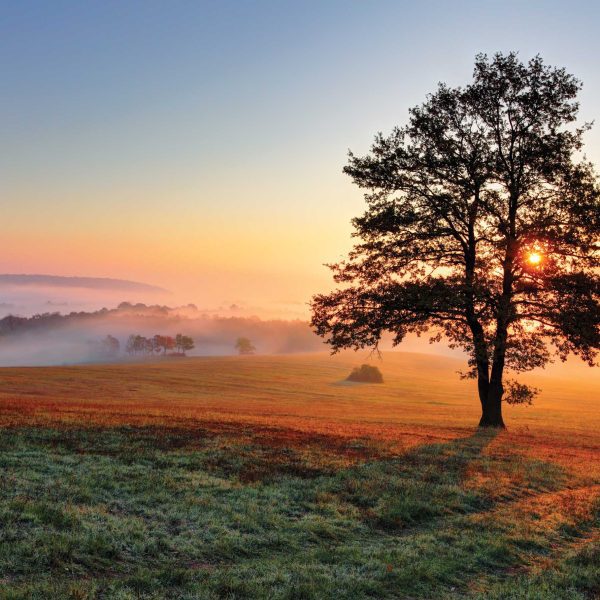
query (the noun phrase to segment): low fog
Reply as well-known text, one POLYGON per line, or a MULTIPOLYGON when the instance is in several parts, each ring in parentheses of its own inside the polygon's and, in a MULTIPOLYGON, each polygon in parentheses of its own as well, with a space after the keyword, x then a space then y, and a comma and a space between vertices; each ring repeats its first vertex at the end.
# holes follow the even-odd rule
MULTIPOLYGON (((195 346, 187 356, 233 355, 237 353, 235 346, 238 337, 247 337, 255 347, 257 354, 274 354, 308 352, 329 352, 329 347, 313 333, 307 321, 302 319, 264 319, 248 316, 247 308, 235 304, 222 306, 217 309, 200 309, 193 304, 170 308, 166 303, 174 296, 160 287, 124 280, 80 277, 60 277, 44 275, 0 275, 0 366, 47 366, 148 359, 139 355, 132 357, 125 352, 127 339, 132 334, 151 338, 155 335, 174 336, 179 333, 193 338, 195 346), (119 341, 120 351, 110 355, 103 351, 102 340, 111 335, 119 341), (125 295, 127 302, 120 302, 125 295)), ((420 338, 410 334, 395 350, 466 358, 462 351, 449 349, 442 343, 429 345, 427 335, 420 338)), ((574 358, 565 364, 559 362, 547 368, 546 373, 572 373, 581 376, 590 376, 580 359, 574 358)), ((380 349, 384 351, 394 349, 389 338, 383 338, 380 349)), ((366 360, 370 355, 370 350, 357 351, 357 358, 366 360)))
MULTIPOLYGON (((239 337, 249 338, 259 354, 274 354, 323 351, 328 353, 329 349, 312 331, 306 319, 260 318, 249 316, 248 307, 237 304, 226 304, 216 309, 200 309, 192 304, 175 307, 167 306, 173 299, 173 294, 157 286, 132 281, 104 278, 0 274, 0 366, 45 366, 142 359, 141 355, 131 356, 124 352, 129 335, 140 335, 151 339, 155 334, 174 337, 178 333, 193 338, 195 346, 187 356, 229 355, 238 353, 234 345, 239 337), (120 347, 119 351, 110 353, 102 342, 108 335, 117 338, 120 347)), ((425 339, 411 337, 402 344, 403 351, 457 354, 440 345, 431 347, 425 339)), ((392 348, 388 340, 382 343, 382 349, 392 348)), ((364 357, 369 356, 369 349, 358 353, 364 357)))
MULTIPOLYGON (((315 335, 305 320, 265 320, 254 317, 239 317, 207 314, 192 304, 179 307, 123 302, 116 308, 89 312, 85 311, 50 311, 30 317, 10 315, 0 319, 0 366, 33 366, 74 364, 120 360, 135 360, 143 357, 128 355, 125 350, 129 335, 140 335, 151 339, 156 334, 175 337, 179 333, 194 339, 195 348, 187 352, 187 356, 231 355, 237 353, 235 346, 238 337, 247 337, 255 347, 257 354, 272 354, 329 351, 323 340, 315 335), (106 354, 102 342, 109 335, 119 340, 120 349, 116 354, 106 354)), ((410 337, 401 346, 402 351, 429 352, 457 355, 442 345, 430 346, 425 339, 410 337)), ((385 339, 380 349, 391 349, 391 343, 385 339)), ((370 350, 359 351, 361 357, 369 356, 370 350)))
POLYGON ((123 303, 117 309, 88 312, 59 313, 39 315, 30 318, 10 316, 0 319, 0 366, 26 366, 71 364, 129 358, 125 351, 126 339, 133 334, 152 338, 155 334, 173 336, 179 333, 194 338, 195 348, 187 356, 236 354, 235 344, 238 337, 248 337, 260 354, 306 352, 326 349, 322 342, 310 329, 307 323, 302 321, 266 320, 255 318, 210 316, 202 313, 192 305, 177 307, 134 305, 123 303), (109 335, 119 340, 120 348, 118 355, 108 357, 103 355, 100 342, 109 335))
MULTIPOLYGON (((256 348, 256 354, 275 354, 313 352, 329 352, 329 347, 311 331, 308 322, 301 320, 264 320, 254 317, 235 317, 206 314, 193 305, 172 308, 160 305, 122 303, 116 308, 90 312, 48 313, 31 317, 8 316, 0 319, 0 366, 48 366, 138 360, 148 360, 143 356, 130 356, 125 351, 127 338, 133 334, 151 338, 156 334, 173 337, 179 333, 193 338, 196 347, 186 356, 237 355, 235 344, 239 337, 247 337, 256 348), (120 351, 113 355, 104 354, 102 342, 109 335, 119 340, 120 351)), ((450 356, 467 359, 460 350, 450 350, 443 343, 429 344, 427 336, 419 338, 411 334, 394 350, 450 356)), ((573 356, 567 363, 558 362, 545 368, 544 375, 584 377, 595 376, 581 360, 573 356)), ((369 349, 356 352, 357 362, 373 358, 369 349)), ((393 349, 390 338, 385 338, 379 348, 385 352, 393 349)))

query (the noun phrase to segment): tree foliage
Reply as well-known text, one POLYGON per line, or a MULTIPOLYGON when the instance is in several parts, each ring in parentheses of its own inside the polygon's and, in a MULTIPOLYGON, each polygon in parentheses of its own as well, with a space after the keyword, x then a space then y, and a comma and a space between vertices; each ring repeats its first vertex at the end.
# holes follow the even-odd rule
POLYGON ((236 342, 235 348, 240 355, 251 355, 255 353, 256 349, 254 345, 252 344, 251 340, 246 337, 239 337, 236 342))
MULTIPOLYGON (((338 290, 314 297, 312 324, 319 335, 326 336, 334 351, 348 347, 377 346, 384 332, 391 332, 397 344, 410 332, 429 332, 435 342, 445 338, 451 346, 465 349, 470 357, 468 375, 477 378, 483 415, 481 425, 503 425, 501 409, 505 368, 520 372, 542 366, 550 360, 552 348, 562 360, 574 353, 592 365, 600 345, 600 282, 598 274, 600 218, 598 185, 592 165, 580 156, 587 124, 577 126, 577 96, 582 84, 563 69, 550 67, 538 56, 524 64, 514 53, 476 56, 473 80, 467 86, 452 88, 443 84, 420 105, 410 110, 408 125, 394 129, 388 137, 378 133, 369 154, 361 157, 351 153, 345 171, 366 193, 367 211, 353 221, 357 241, 347 260, 331 265, 338 290)), ((529 397, 522 385, 509 387, 510 396, 529 397)))
POLYGON ((180 334, 175 335, 175 347, 179 353, 185 354, 188 351, 193 349, 195 346, 194 340, 189 336, 184 335, 180 334))
POLYGON ((101 341, 104 353, 108 356, 117 356, 120 350, 120 343, 118 339, 113 336, 109 334, 101 341))

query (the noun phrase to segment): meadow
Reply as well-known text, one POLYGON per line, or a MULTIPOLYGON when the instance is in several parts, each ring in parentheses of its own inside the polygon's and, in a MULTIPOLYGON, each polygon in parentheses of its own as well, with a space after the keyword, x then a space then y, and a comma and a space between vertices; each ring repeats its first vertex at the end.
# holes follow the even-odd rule
POLYGON ((384 384, 351 384, 343 380, 361 360, 355 354, 194 358, 68 367, 5 368, 0 371, 0 599, 34 598, 189 599, 235 598, 588 599, 600 597, 600 379, 597 370, 557 371, 525 378, 544 390, 532 407, 506 407, 507 431, 477 431, 479 411, 473 382, 458 380, 461 360, 423 354, 385 353, 381 362, 384 384))

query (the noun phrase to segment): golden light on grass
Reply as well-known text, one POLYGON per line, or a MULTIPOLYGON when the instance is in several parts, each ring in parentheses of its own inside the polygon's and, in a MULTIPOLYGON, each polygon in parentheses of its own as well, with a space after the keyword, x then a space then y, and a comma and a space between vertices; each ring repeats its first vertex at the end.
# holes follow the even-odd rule
MULTIPOLYGON (((308 564, 310 569, 293 576, 321 585, 314 597, 332 597, 322 580, 331 581, 349 554, 358 555, 367 543, 382 577, 395 577, 410 563, 419 572, 430 572, 432 561, 445 556, 450 538, 457 555, 443 572, 457 578, 494 539, 494 553, 480 556, 499 573, 522 571, 529 589, 557 573, 567 581, 593 581, 598 535, 596 521, 600 490, 598 378, 577 376, 578 370, 528 375, 527 382, 544 389, 532 407, 507 406, 508 432, 473 432, 479 415, 474 382, 455 378, 461 358, 385 351, 382 367, 385 383, 346 385, 344 379, 356 362, 356 354, 348 352, 333 357, 323 354, 229 357, 200 357, 66 367, 3 368, 0 390, 0 436, 3 463, 11 466, 0 499, 0 511, 14 520, 28 518, 27 527, 14 529, 16 561, 0 555, 0 571, 34 578, 38 564, 30 557, 32 544, 44 548, 68 526, 72 546, 82 549, 81 585, 95 585, 95 548, 88 545, 90 535, 113 547, 125 547, 143 509, 145 524, 138 535, 145 541, 113 559, 115 572, 147 573, 147 547, 160 548, 152 562, 165 571, 173 566, 171 545, 160 545, 172 534, 172 523, 177 522, 177 540, 183 550, 178 558, 188 581, 204 568, 202 585, 222 590, 222 569, 248 568, 239 556, 250 556, 252 545, 271 534, 273 522, 279 524, 286 547, 265 548, 264 559, 286 576, 286 564, 308 564), (334 530, 336 537, 335 555, 325 548, 314 563, 314 546, 304 552, 306 537, 318 539, 334 530), (119 497, 108 528, 106 497, 132 478, 136 476, 119 497), (311 500, 302 505, 302 517, 286 527, 288 513, 298 510, 298 488, 311 500), (40 473, 59 473, 57 484, 40 486, 40 473), (223 552, 227 562, 199 563, 198 557, 218 555, 223 552), (389 554, 390 543, 400 548, 400 539, 408 554, 389 554), (261 500, 261 519, 255 519, 257 493, 261 500), (408 489, 397 505, 389 499, 408 489), (190 526, 179 517, 191 513, 190 526), (212 530, 224 532, 214 543, 212 530), (324 574, 315 579, 315 563, 324 574), (348 525, 340 529, 340 513, 348 525), (410 548, 419 546, 419 558, 410 548), (242 543, 238 531, 245 527, 242 543)), ((54 578, 39 597, 65 597, 74 580, 63 573, 72 559, 67 553, 49 574, 54 578)), ((419 598, 446 597, 444 579, 432 578, 419 598)), ((473 589, 487 593, 490 584, 487 572, 473 572, 473 589)), ((392 597, 398 582, 368 584, 382 597, 392 597)), ((252 590, 265 590, 265 582, 247 577, 252 590)), ((3 587, 24 585, 16 577, 3 587)), ((150 578, 146 586, 164 585, 150 578)))

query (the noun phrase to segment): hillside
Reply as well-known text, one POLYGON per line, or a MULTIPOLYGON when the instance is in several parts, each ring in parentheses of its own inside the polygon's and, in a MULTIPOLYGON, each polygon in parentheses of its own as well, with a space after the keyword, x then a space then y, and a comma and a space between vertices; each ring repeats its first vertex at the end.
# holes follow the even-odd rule
POLYGON ((35 286, 69 288, 84 288, 100 290, 117 290, 125 292, 138 291, 160 293, 167 293, 167 290, 158 286, 140 282, 121 279, 78 276, 66 276, 31 274, 0 274, 0 288, 8 286, 35 286))

